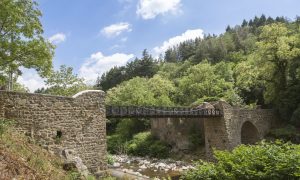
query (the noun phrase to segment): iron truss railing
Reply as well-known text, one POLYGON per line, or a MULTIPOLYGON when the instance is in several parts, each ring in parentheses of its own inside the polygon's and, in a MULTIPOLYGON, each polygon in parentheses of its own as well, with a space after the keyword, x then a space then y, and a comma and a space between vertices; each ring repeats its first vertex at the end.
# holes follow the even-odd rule
POLYGON ((201 117, 219 117, 223 115, 219 109, 203 109, 199 108, 179 107, 147 107, 125 106, 107 106, 106 109, 106 117, 111 118, 125 118, 140 117, 144 117, 144 118, 148 117, 152 118, 157 117, 155 118, 172 117, 184 118, 201 117))

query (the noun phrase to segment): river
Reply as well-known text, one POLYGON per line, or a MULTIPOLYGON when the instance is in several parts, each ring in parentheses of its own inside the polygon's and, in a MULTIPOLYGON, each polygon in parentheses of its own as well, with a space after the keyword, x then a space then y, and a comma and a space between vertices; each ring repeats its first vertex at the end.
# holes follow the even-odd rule
POLYGON ((170 177, 173 179, 178 179, 178 178, 183 172, 194 168, 193 163, 189 162, 178 161, 170 159, 161 159, 142 157, 138 157, 123 155, 111 155, 115 162, 109 167, 125 172, 127 172, 141 176, 160 179, 170 177))

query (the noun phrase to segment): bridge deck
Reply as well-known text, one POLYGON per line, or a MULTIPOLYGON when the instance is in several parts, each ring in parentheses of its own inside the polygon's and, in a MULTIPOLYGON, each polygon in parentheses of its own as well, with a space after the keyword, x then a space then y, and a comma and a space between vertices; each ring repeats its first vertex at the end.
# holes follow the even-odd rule
POLYGON ((107 106, 106 109, 106 117, 111 118, 122 118, 141 117, 160 118, 167 117, 182 118, 203 117, 218 117, 222 116, 222 114, 220 110, 216 109, 201 109, 186 107, 146 107, 126 106, 107 106))

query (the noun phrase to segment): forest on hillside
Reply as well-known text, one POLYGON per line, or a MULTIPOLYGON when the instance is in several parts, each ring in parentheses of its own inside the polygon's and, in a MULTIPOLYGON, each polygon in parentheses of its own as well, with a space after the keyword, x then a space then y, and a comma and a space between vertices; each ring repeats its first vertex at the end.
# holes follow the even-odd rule
MULTIPOLYGON (((120 159, 132 168, 129 163, 139 159, 146 164, 137 164, 139 169, 151 162, 139 158, 142 156, 155 161, 167 162, 166 158, 172 157, 176 165, 178 160, 186 160, 184 155, 188 155, 187 160, 196 159, 197 163, 190 169, 183 173, 181 179, 299 179, 300 175, 300 94, 300 16, 292 20, 282 17, 275 17, 257 16, 250 20, 245 20, 239 25, 232 27, 228 26, 223 33, 217 35, 213 34, 207 34, 202 38, 188 40, 168 49, 165 53, 156 58, 145 49, 141 57, 128 62, 125 66, 114 67, 99 77, 95 85, 87 85, 84 79, 73 73, 73 68, 63 65, 57 70, 53 70, 53 62, 55 47, 44 34, 44 29, 40 20, 42 14, 35 0, 0 0, 0 90, 29 92, 28 88, 18 82, 18 78, 22 76, 24 69, 35 69, 40 77, 45 78, 45 87, 34 91, 38 93, 66 96, 71 96, 83 90, 92 89, 100 89, 106 92, 106 105, 163 106, 197 106, 204 102, 224 100, 233 105, 249 109, 262 108, 271 108, 276 110, 282 122, 279 128, 271 130, 266 139, 254 145, 241 145, 230 151, 226 150, 222 151, 214 150, 215 163, 202 161, 204 154, 197 154, 204 144, 203 134, 196 128, 191 128, 188 139, 192 145, 188 150, 181 153, 171 148, 172 144, 161 141, 150 134, 150 120, 146 118, 107 119, 107 163, 112 165, 121 166, 115 162, 114 156, 120 159), (123 159, 124 155, 139 156, 132 159, 123 159), (121 154, 119 157, 110 155, 121 154)), ((64 177, 70 176, 70 179, 78 179, 80 175, 76 171, 66 172, 61 170, 60 162, 53 161, 40 147, 35 147, 36 142, 14 132, 14 120, 0 118, 0 153, 10 155, 14 165, 18 162, 22 162, 25 168, 31 167, 33 173, 28 174, 36 176, 53 175, 53 179, 59 176, 64 177), (58 173, 48 174, 49 168, 58 173), (19 148, 20 142, 24 145, 19 148)), ((17 166, 7 166, 8 170, 19 175, 29 175, 25 172, 15 171, 17 166)), ((154 171, 155 177, 159 171, 154 171)), ((157 169, 167 166, 164 164, 157 169)))
POLYGON ((234 27, 228 26, 225 32, 219 35, 206 34, 204 38, 185 41, 174 47, 169 48, 162 57, 155 59, 144 49, 141 59, 137 58, 123 66, 113 68, 98 78, 96 87, 107 92, 107 105, 138 105, 161 106, 191 106, 206 102, 223 99, 233 105, 238 105, 253 108, 259 105, 265 108, 275 108, 285 122, 300 126, 300 120, 300 18, 291 21, 283 17, 272 18, 263 15, 244 22, 234 27))

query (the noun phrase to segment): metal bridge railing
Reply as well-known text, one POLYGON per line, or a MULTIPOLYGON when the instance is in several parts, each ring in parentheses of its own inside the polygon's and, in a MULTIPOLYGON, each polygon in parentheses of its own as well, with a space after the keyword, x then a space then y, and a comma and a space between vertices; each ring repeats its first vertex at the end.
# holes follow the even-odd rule
POLYGON ((221 111, 217 109, 201 109, 185 107, 147 107, 127 106, 107 106, 106 109, 106 117, 120 118, 139 117, 217 117, 222 116, 221 111))

